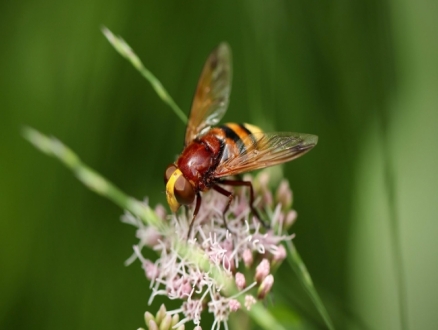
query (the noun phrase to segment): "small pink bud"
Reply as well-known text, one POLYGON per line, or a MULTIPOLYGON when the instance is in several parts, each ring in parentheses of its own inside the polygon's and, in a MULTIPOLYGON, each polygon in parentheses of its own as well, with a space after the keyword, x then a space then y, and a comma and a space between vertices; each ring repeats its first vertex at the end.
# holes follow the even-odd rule
POLYGON ((257 267, 256 270, 255 276, 255 280, 259 283, 261 283, 270 272, 270 265, 268 260, 267 259, 263 259, 257 267))
POLYGON ((195 330, 202 330, 201 326, 197 325, 194 329, 195 330))
POLYGON ((154 321, 154 317, 151 313, 147 312, 145 312, 144 319, 145 317, 145 322, 148 326, 151 320, 154 321))
POLYGON ((159 330, 157 323, 153 320, 150 320, 148 325, 148 329, 151 330, 159 330))
POLYGON ((258 176, 258 180, 263 190, 267 190, 268 188, 269 181, 270 177, 269 172, 265 171, 261 172, 260 173, 258 176))
POLYGON ((246 295, 245 298, 245 308, 249 311, 251 309, 252 305, 253 305, 257 302, 255 298, 253 297, 255 296, 250 295, 246 295))
POLYGON ((251 267, 251 266, 253 262, 253 255, 251 250, 247 249, 243 252, 242 257, 243 261, 245 265, 247 268, 251 267))
POLYGON ((157 204, 154 210, 156 214, 160 219, 164 220, 166 219, 167 213, 165 207, 161 204, 157 204))
POLYGON ((274 282, 274 278, 272 274, 268 275, 268 277, 267 275, 261 284, 258 290, 258 299, 263 300, 270 291, 272 287, 274 282))
POLYGON ((284 210, 289 209, 292 205, 292 192, 289 186, 289 182, 287 180, 283 179, 280 184, 277 190, 276 195, 276 200, 280 203, 282 204, 282 209, 284 210))
POLYGON ((245 288, 246 286, 246 282, 245 278, 243 274, 239 272, 237 272, 235 276, 235 282, 238 289, 241 290, 245 288))
POLYGON ((254 180, 252 180, 255 195, 262 195, 265 191, 269 190, 268 188, 269 178, 269 174, 267 171, 263 171, 259 173, 254 180))
POLYGON ((284 260, 285 259, 287 254, 285 249, 283 245, 280 244, 277 250, 273 256, 273 261, 276 263, 278 263, 284 260))
POLYGON ((229 307, 230 311, 234 312, 240 309, 241 305, 236 299, 230 299, 229 302, 229 307))
POLYGON ((292 225, 296 220, 297 216, 297 212, 295 210, 291 210, 287 213, 284 225, 284 229, 286 230, 292 226, 292 225))

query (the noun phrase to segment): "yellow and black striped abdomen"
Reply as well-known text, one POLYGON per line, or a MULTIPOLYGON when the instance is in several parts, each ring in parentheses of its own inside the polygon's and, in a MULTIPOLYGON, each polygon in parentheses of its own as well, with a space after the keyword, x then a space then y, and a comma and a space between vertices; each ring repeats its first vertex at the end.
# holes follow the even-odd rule
POLYGON ((222 156, 222 160, 225 160, 234 155, 238 155, 243 153, 257 142, 255 137, 251 135, 262 131, 259 127, 245 123, 241 124, 233 123, 227 123, 223 125, 216 128, 221 131, 222 138, 225 143, 225 147, 224 152, 222 156))

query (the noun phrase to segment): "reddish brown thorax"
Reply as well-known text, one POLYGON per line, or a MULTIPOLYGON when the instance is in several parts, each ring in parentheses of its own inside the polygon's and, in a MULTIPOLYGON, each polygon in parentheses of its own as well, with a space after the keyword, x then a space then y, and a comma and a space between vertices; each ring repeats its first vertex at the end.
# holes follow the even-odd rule
POLYGON ((191 142, 183 151, 176 163, 177 167, 179 168, 186 179, 194 186, 197 191, 204 191, 209 189, 213 183, 213 179, 212 175, 214 170, 217 166, 222 153, 223 145, 223 132, 219 129, 216 128, 211 130, 205 135, 191 142))

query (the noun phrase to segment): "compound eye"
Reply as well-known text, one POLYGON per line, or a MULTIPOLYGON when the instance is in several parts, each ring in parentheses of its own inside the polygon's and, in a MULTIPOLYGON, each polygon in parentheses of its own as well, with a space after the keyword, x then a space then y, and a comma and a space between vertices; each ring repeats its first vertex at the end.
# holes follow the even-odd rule
POLYGON ((178 202, 185 205, 191 204, 194 200, 195 196, 195 192, 192 185, 190 183, 185 177, 181 175, 175 182, 174 191, 175 196, 178 202))
POLYGON ((164 182, 166 185, 168 181, 171 176, 177 168, 174 164, 170 164, 166 169, 165 171, 164 178, 164 182))

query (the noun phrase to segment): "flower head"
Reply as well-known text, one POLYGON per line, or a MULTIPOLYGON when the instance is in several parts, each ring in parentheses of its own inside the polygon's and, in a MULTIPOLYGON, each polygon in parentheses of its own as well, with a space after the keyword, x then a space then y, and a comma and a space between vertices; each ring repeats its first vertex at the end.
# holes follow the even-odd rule
POLYGON ((134 256, 130 258, 129 263, 137 258, 142 263, 146 276, 151 282, 152 293, 149 299, 150 304, 158 294, 182 301, 181 307, 167 312, 157 320, 149 318, 146 323, 155 322, 159 328, 172 324, 172 328, 178 328, 190 320, 200 329, 201 314, 206 311, 213 314, 215 321, 210 329, 220 329, 221 325, 228 329, 227 322, 230 314, 240 309, 242 304, 248 309, 259 300, 264 299, 271 289, 275 278, 271 273, 272 266, 277 266, 285 257, 285 250, 281 243, 294 237, 283 232, 290 218, 291 193, 288 183, 283 181, 278 189, 275 200, 268 186, 269 176, 261 174, 254 184, 260 194, 256 197, 256 208, 266 213, 270 219, 270 229, 262 228, 260 221, 252 214, 248 194, 244 189, 235 191, 235 197, 226 216, 226 226, 222 215, 228 199, 213 191, 203 193, 203 201, 192 229, 190 237, 186 239, 189 230, 192 212, 181 211, 177 214, 168 215, 162 206, 156 206, 156 213, 166 225, 160 231, 143 223, 128 213, 124 214, 123 221, 138 226, 137 235, 139 242, 134 248, 134 256), (158 253, 158 260, 152 261, 144 258, 141 253, 143 246, 149 246, 158 253), (176 315, 182 315, 182 319, 172 323, 176 315))

